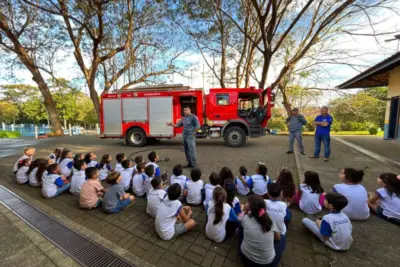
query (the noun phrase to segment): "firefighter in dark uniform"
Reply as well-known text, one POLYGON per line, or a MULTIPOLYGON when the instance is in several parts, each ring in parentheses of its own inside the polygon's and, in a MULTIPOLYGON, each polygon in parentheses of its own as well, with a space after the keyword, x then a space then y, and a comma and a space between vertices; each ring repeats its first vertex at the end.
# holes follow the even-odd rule
POLYGON ((191 113, 190 107, 186 106, 184 109, 184 117, 175 124, 171 122, 167 123, 168 126, 177 127, 183 127, 183 134, 182 132, 184 143, 184 147, 186 158, 188 164, 183 167, 186 168, 193 168, 197 166, 196 144, 195 142, 196 138, 196 134, 200 126, 197 116, 191 113))

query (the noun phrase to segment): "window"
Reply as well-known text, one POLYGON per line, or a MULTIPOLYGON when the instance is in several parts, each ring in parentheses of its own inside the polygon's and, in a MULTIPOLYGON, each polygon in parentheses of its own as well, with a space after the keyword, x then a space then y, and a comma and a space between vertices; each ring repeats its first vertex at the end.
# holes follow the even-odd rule
POLYGON ((219 105, 223 106, 228 105, 230 104, 229 99, 229 94, 218 94, 216 95, 217 105, 219 105))

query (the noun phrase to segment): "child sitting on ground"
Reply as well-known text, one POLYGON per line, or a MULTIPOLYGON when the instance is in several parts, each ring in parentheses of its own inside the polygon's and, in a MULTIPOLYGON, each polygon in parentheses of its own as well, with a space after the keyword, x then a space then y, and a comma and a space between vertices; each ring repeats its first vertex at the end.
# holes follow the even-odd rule
POLYGON ((217 187, 219 186, 219 177, 217 173, 213 172, 212 172, 209 177, 209 181, 211 181, 205 185, 204 188, 204 198, 203 205, 205 206, 212 200, 213 196, 213 190, 217 187))
POLYGON ((297 192, 296 191, 295 203, 298 204, 300 209, 307 214, 316 214, 322 211, 322 207, 324 206, 324 190, 321 185, 318 173, 311 171, 306 171, 304 175, 304 180, 302 184, 301 183, 297 192))
POLYGON ((28 180, 30 184, 31 176, 33 180, 34 179, 36 178, 35 176, 39 166, 42 161, 44 161, 43 157, 38 159, 34 159, 36 160, 32 161, 27 172, 26 173, 28 176, 28 180))
POLYGON ((161 176, 161 172, 159 166, 158 167, 157 163, 159 159, 159 158, 156 152, 154 151, 153 151, 148 154, 148 158, 150 162, 147 163, 146 166, 152 165, 154 168, 154 175, 155 177, 159 177, 161 176))
POLYGON ((29 175, 28 173, 31 163, 31 159, 29 158, 25 158, 18 163, 18 168, 16 174, 16 180, 18 184, 24 184, 28 183, 29 179, 29 175))
POLYGON ((222 167, 219 173, 219 184, 222 188, 224 185, 225 180, 229 179, 234 180, 234 176, 230 168, 226 167, 222 167))
POLYGON ((162 187, 161 183, 161 179, 160 177, 156 177, 151 180, 152 189, 149 191, 149 195, 147 197, 147 207, 146 211, 150 216, 155 217, 163 199, 164 199, 167 193, 166 192, 162 187))
POLYGON ((71 184, 70 188, 70 192, 75 195, 79 196, 82 186, 86 180, 86 176, 85 171, 87 168, 87 166, 84 160, 76 160, 78 161, 74 162, 74 167, 77 171, 74 172, 71 178, 71 180, 70 184, 71 184))
POLYGON ((345 214, 341 212, 348 203, 346 197, 338 193, 334 192, 328 192, 325 196, 324 204, 326 208, 330 210, 330 213, 322 217, 323 218, 315 221, 315 222, 305 217, 302 221, 303 225, 308 229, 316 236, 326 245, 333 250, 344 251, 349 249, 353 241, 352 235, 352 225, 350 220, 345 214))
POLYGON ((273 262, 273 266, 278 266, 282 254, 285 248, 286 244, 286 238, 287 226, 291 219, 291 214, 286 203, 280 200, 281 194, 281 186, 277 183, 268 184, 268 191, 269 199, 265 200, 266 204, 266 211, 270 218, 274 221, 278 228, 280 232, 281 237, 279 241, 275 241, 274 244, 275 253, 276 255, 273 262))
POLYGON ((48 160, 44 159, 39 159, 39 164, 37 168, 33 169, 31 173, 29 173, 29 185, 33 187, 41 187, 42 185, 42 181, 47 174, 47 173, 46 169, 49 164, 48 164, 50 161, 53 162, 53 160, 49 159, 48 160))
POLYGON ((230 205, 226 203, 227 197, 225 190, 219 186, 214 189, 213 194, 212 200, 207 204, 206 209, 207 215, 206 236, 210 239, 218 243, 224 241, 228 237, 233 234, 238 226, 238 219, 234 211, 230 205))
POLYGON ((257 168, 256 170, 256 174, 252 175, 250 179, 247 182, 247 187, 248 185, 251 189, 252 188, 254 194, 262 196, 265 200, 268 197, 267 192, 267 185, 272 182, 271 181, 269 177, 267 176, 267 172, 268 170, 265 164, 261 163, 259 163, 257 168))
POLYGON ((339 178, 342 183, 334 185, 332 191, 339 193, 345 196, 348 201, 348 205, 341 211, 348 216, 350 220, 355 220, 364 221, 368 219, 370 215, 368 204, 368 194, 364 186, 360 184, 362 181, 364 174, 363 170, 357 170, 353 168, 343 168, 339 174, 339 178))
POLYGON ((282 197, 282 201, 284 201, 289 207, 292 202, 295 195, 296 186, 295 185, 292 174, 288 169, 282 168, 279 173, 276 182, 280 185, 281 189, 282 197))
POLYGON ((186 194, 185 192, 186 198, 186 202, 189 204, 193 205, 197 205, 201 204, 202 200, 202 196, 201 193, 203 186, 203 182, 204 181, 200 180, 201 176, 201 170, 197 168, 193 168, 191 171, 191 180, 188 180, 185 185, 186 189, 186 194))
POLYGON ((376 193, 369 200, 368 204, 372 212, 376 214, 379 218, 387 220, 391 222, 400 226, 400 175, 396 177, 396 175, 392 173, 384 173, 378 176, 377 182, 381 188, 377 189, 376 193), (378 199, 381 203, 377 204, 378 199))
POLYGON ((147 178, 146 174, 144 172, 145 167, 145 163, 141 162, 136 165, 137 169, 137 173, 133 176, 132 183, 132 191, 136 196, 143 197, 146 193, 145 183, 145 179, 147 178))
POLYGON ((101 207, 102 203, 102 197, 106 191, 101 184, 99 180, 99 172, 97 168, 93 167, 88 167, 85 172, 87 179, 83 184, 80 193, 79 199, 80 207, 85 209, 89 209, 101 207))
POLYGON ((122 161, 126 160, 125 154, 123 153, 118 153, 116 156, 116 160, 117 162, 115 166, 115 171, 117 171, 121 173, 124 168, 123 168, 121 164, 122 162, 122 161))
POLYGON ((42 185, 42 195, 46 198, 52 198, 57 196, 62 193, 62 192, 67 191, 70 189, 70 185, 69 181, 64 177, 66 176, 61 175, 61 169, 59 164, 55 163, 56 164, 52 164, 47 167, 47 176, 43 178, 42 185))
POLYGON ((116 213, 120 211, 126 207, 134 201, 134 196, 129 194, 124 191, 124 189, 120 183, 122 179, 122 177, 119 172, 111 172, 106 179, 107 183, 111 186, 107 190, 104 195, 103 205, 103 210, 108 213, 116 213))
POLYGON ((57 149, 54 149, 53 153, 52 153, 49 155, 49 159, 53 162, 51 163, 55 163, 57 162, 61 155, 62 149, 60 148, 56 148, 57 149))
POLYGON ((146 195, 147 196, 148 196, 151 189, 152 188, 151 183, 152 179, 155 177, 154 174, 155 170, 153 165, 147 165, 145 168, 145 172, 146 178, 144 182, 145 189, 146 195))
POLYGON ((227 202, 234 210, 237 216, 239 216, 242 214, 242 210, 241 205, 239 200, 235 195, 235 188, 234 181, 230 179, 226 179, 224 183, 224 188, 226 192, 227 196, 227 202))
POLYGON ((245 196, 249 194, 251 188, 249 188, 247 182, 250 178, 247 174, 248 172, 246 167, 245 166, 241 166, 239 169, 240 176, 239 174, 239 176, 235 178, 235 183, 238 194, 243 195, 245 196))
POLYGON ((72 173, 72 175, 76 172, 80 170, 75 169, 74 165, 75 163, 76 162, 80 160, 84 160, 84 154, 82 153, 78 153, 74 155, 73 160, 74 164, 73 162, 72 173))
POLYGON ((73 164, 73 155, 71 151, 69 150, 63 150, 60 158, 60 162, 61 174, 68 178, 69 177, 71 176, 73 164))
POLYGON ((135 156, 134 162, 135 160, 134 171, 136 174, 138 171, 137 167, 139 163, 144 163, 143 156, 137 156, 136 158, 135 156))
POLYGON ((24 150, 24 155, 23 155, 17 160, 13 166, 13 171, 15 175, 19 168, 18 166, 21 161, 27 158, 28 158, 32 161, 33 160, 33 156, 35 153, 35 148, 31 147, 26 147, 24 150))
POLYGON ((175 183, 179 183, 181 186, 181 188, 184 188, 187 180, 188 180, 186 176, 181 174, 183 173, 183 168, 181 164, 178 164, 174 166, 172 172, 173 174, 170 179, 170 183, 171 185, 175 183))
POLYGON ((112 170, 112 168, 111 164, 112 158, 110 154, 104 154, 99 164, 99 171, 100 175, 99 177, 101 181, 105 180, 105 179, 112 170))
POLYGON ((183 234, 191 230, 195 227, 195 221, 190 218, 192 214, 192 210, 188 207, 183 207, 181 202, 177 199, 181 196, 181 186, 178 184, 174 184, 168 187, 167 195, 161 203, 156 216, 155 225, 156 231, 160 238, 167 241, 173 238, 183 234))
POLYGON ((84 159, 88 167, 94 167, 98 168, 98 162, 96 161, 97 157, 96 153, 90 152, 86 154, 84 159))
POLYGON ((122 177, 121 184, 121 185, 125 191, 129 190, 131 183, 134 171, 132 161, 128 159, 127 159, 123 161, 122 162, 121 164, 123 168, 124 168, 122 172, 120 173, 122 177))

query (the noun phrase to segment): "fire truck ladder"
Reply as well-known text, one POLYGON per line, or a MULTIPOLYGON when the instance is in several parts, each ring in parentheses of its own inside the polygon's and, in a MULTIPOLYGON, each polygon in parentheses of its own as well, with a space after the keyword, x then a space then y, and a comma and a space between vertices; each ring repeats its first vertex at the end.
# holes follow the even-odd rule
POLYGON ((164 91, 162 92, 169 91, 186 91, 199 90, 199 89, 188 87, 190 86, 185 86, 182 84, 164 84, 166 85, 147 86, 140 86, 126 89, 122 91, 144 91, 155 92, 164 91))

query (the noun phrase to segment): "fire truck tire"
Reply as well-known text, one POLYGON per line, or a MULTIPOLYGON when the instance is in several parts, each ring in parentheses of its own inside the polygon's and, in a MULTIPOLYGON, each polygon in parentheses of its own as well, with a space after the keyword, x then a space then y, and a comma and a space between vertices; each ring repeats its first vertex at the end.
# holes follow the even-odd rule
POLYGON ((225 130, 224 136, 225 144, 230 147, 240 147, 244 145, 246 140, 246 134, 244 130, 240 127, 236 126, 232 126, 225 130))
POLYGON ((146 145, 148 141, 148 139, 145 133, 142 129, 138 128, 134 128, 130 130, 129 131, 127 135, 127 141, 128 145, 136 147, 142 147, 146 145))

